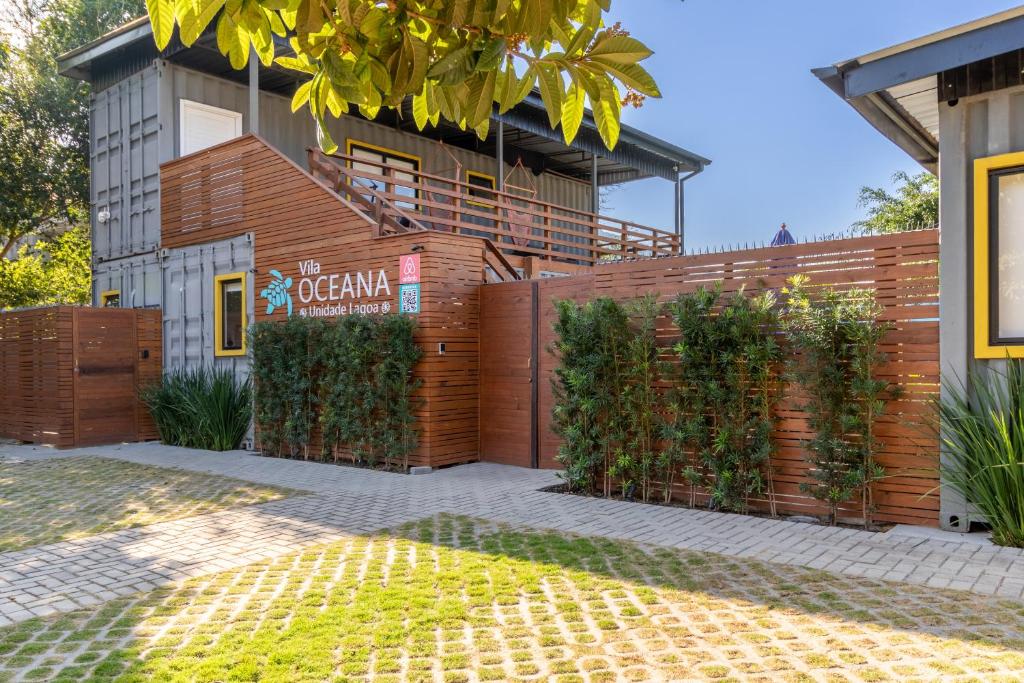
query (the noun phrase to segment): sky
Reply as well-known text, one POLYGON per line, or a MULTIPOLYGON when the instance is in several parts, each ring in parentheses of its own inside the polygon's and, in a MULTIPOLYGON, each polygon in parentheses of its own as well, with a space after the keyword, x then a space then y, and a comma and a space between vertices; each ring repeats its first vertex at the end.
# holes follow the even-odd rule
MULTIPOLYGON (((648 101, 641 110, 624 110, 624 122, 712 160, 710 167, 686 183, 686 249, 768 241, 783 221, 797 238, 846 230, 865 213, 857 204, 858 189, 865 185, 890 187, 894 171, 921 172, 922 168, 872 127, 809 71, 1013 7, 1020 2, 985 0, 773 0, 615 0, 611 16, 656 52, 644 64, 655 76, 664 98, 648 101)), ((624 185, 608 195, 603 213, 671 230, 673 210, 671 183, 654 179, 624 185)))

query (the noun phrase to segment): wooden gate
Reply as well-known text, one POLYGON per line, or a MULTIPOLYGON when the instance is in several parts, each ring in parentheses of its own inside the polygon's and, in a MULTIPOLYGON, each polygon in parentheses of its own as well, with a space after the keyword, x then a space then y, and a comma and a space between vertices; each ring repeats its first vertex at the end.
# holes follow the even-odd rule
POLYGON ((156 430, 138 397, 139 387, 159 378, 161 371, 161 315, 159 310, 67 307, 63 306, 0 313, 0 436, 58 447, 84 446, 156 438, 156 430))

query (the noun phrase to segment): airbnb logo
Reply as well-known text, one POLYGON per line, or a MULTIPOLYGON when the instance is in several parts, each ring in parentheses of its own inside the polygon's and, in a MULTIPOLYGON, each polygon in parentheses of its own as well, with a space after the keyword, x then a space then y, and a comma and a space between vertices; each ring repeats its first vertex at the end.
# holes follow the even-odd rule
POLYGON ((420 282, 420 254, 400 255, 399 274, 400 277, 399 284, 415 284, 420 282))

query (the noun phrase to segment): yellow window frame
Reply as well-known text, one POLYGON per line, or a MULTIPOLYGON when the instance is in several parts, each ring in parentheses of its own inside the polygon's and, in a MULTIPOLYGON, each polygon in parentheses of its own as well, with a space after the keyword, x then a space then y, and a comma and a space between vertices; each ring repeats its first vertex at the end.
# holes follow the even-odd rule
POLYGON ((246 273, 243 271, 214 276, 214 323, 215 327, 214 334, 215 339, 214 350, 216 357, 234 357, 246 355, 247 309, 247 284, 246 273), (223 289, 224 283, 239 281, 241 285, 241 318, 242 336, 240 349, 223 349, 223 289))
POLYGON ((977 159, 974 163, 974 210, 973 233, 974 257, 974 358, 982 359, 1024 358, 1024 344, 992 344, 990 307, 991 265, 990 243, 991 237, 990 177, 992 172, 1024 165, 1024 152, 1016 152, 977 159))
MULTIPOLYGON (((475 187, 482 189, 487 189, 482 186, 474 186, 471 182, 472 177, 489 181, 491 191, 497 191, 497 182, 494 176, 484 173, 467 169, 465 173, 466 179, 466 183, 470 188, 475 187)), ((467 203, 477 206, 488 208, 493 208, 493 205, 471 199, 466 199, 467 203)))
POLYGON ((100 292, 99 298, 100 306, 105 308, 109 299, 116 296, 120 299, 121 290, 105 290, 100 292))
MULTIPOLYGON (((377 145, 352 138, 346 138, 346 156, 353 157, 354 148, 360 148, 371 151, 377 152, 414 162, 416 166, 413 173, 418 178, 422 172, 423 166, 423 162, 422 158, 416 155, 377 145)), ((416 198, 420 198, 420 191, 418 187, 414 189, 416 198)), ((380 172, 376 175, 388 175, 384 172, 380 172)), ((348 166, 352 166, 352 161, 350 161, 348 166)))

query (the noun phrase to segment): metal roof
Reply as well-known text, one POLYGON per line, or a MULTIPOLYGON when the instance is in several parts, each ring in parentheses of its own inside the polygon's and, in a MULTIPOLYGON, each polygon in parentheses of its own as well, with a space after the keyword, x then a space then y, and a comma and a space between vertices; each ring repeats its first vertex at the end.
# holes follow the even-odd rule
POLYGON ((824 83, 846 101, 877 129, 930 171, 937 172, 939 104, 945 99, 939 93, 939 74, 993 58, 1024 47, 1024 5, 1006 11, 950 28, 812 71, 824 83))
MULTIPOLYGON (((708 159, 627 125, 622 126, 619 142, 614 150, 607 150, 601 140, 592 116, 588 111, 572 145, 565 145, 559 130, 552 130, 540 96, 534 93, 508 113, 491 117, 505 124, 506 158, 515 158, 516 153, 536 172, 549 171, 588 180, 592 169, 591 155, 598 155, 598 180, 601 186, 652 177, 675 181, 681 173, 699 172, 712 162, 708 159)), ((107 87, 125 76, 125 68, 134 72, 159 57, 213 75, 244 83, 248 80, 247 72, 234 70, 216 47, 215 35, 210 30, 190 47, 185 47, 175 38, 164 51, 156 50, 148 17, 140 17, 89 43, 58 57, 58 68, 62 74, 92 83, 97 90, 107 87)), ((496 139, 493 133, 484 142, 454 126, 443 123, 421 134, 494 156, 496 139)), ((291 97, 300 75, 273 65, 267 68, 260 65, 260 89, 291 97)), ((379 118, 416 134, 407 102, 399 113, 382 111, 379 118)), ((282 52, 289 52, 288 44, 281 41, 282 52)))

